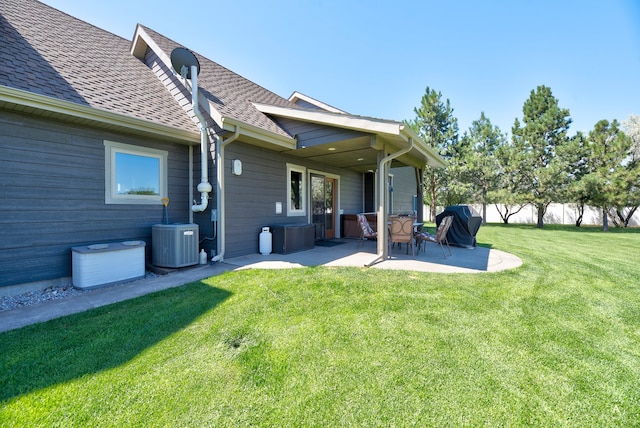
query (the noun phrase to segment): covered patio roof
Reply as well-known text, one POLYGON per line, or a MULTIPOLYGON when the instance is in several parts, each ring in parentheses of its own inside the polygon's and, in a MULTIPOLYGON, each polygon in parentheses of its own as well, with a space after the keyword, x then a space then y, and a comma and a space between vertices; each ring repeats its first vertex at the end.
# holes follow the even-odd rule
POLYGON ((285 150, 285 152, 299 157, 361 172, 378 170, 380 158, 409 146, 413 142, 409 151, 394 160, 392 166, 407 165, 421 169, 426 165, 442 168, 446 163, 435 150, 419 138, 408 126, 401 122, 354 115, 339 111, 286 107, 254 102, 253 106, 261 112, 278 120, 284 119, 314 124, 317 126, 345 130, 341 140, 329 139, 317 141, 317 139, 310 145, 302 135, 296 135, 297 143, 295 149, 285 150))

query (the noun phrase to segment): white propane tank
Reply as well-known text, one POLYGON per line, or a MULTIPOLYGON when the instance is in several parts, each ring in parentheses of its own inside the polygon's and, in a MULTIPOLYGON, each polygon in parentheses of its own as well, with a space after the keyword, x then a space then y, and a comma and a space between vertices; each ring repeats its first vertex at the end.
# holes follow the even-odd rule
POLYGON ((200 264, 206 264, 207 262, 207 254, 203 248, 200 253, 200 264))
POLYGON ((263 227, 261 232, 259 236, 260 248, 260 253, 263 255, 269 255, 272 251, 272 235, 269 230, 269 227, 263 227))

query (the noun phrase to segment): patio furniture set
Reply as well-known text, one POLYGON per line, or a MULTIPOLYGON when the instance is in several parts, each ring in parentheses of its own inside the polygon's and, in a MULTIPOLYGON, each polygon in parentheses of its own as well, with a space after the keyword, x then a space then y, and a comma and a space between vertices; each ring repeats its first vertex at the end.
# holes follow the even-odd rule
MULTIPOLYGON (((407 247, 407 255, 410 246, 414 257, 416 253, 416 246, 418 252, 422 251, 426 252, 426 242, 432 242, 440 245, 444 256, 446 259, 445 245, 447 248, 449 255, 452 255, 447 237, 447 233, 453 221, 453 216, 446 216, 442 218, 437 228, 435 235, 419 230, 423 224, 416 221, 415 217, 407 216, 390 216, 387 223, 388 227, 389 241, 389 255, 392 247, 397 243, 400 249, 403 242, 407 247)), ((371 239, 377 238, 377 231, 373 230, 364 214, 357 214, 357 220, 361 230, 360 240, 371 239)))

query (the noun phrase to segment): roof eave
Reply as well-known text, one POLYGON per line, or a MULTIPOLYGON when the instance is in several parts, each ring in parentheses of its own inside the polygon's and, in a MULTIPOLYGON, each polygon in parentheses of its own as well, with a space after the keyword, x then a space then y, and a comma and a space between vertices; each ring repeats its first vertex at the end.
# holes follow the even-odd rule
POLYGON ((427 144, 409 127, 403 124, 401 128, 401 133, 407 140, 411 138, 414 142, 414 147, 424 155, 428 159, 426 163, 430 166, 438 168, 446 167, 448 162, 444 159, 437 153, 435 149, 427 144))
POLYGON ((398 122, 352 115, 341 113, 334 113, 326 111, 284 107, 254 102, 253 105, 260 111, 265 114, 269 114, 303 121, 307 121, 325 125, 354 130, 395 135, 399 135, 399 131, 402 124, 398 122))
POLYGON ((344 114, 349 114, 342 110, 336 108, 314 98, 308 96, 297 91, 294 91, 288 99, 290 101, 294 103, 298 100, 301 100, 313 105, 323 110, 330 112, 344 114))
POLYGON ((287 137, 241 121, 230 117, 221 117, 220 120, 222 130, 230 132, 235 132, 239 127, 240 135, 245 137, 256 145, 268 147, 272 149, 293 150, 297 148, 297 140, 291 137, 287 137))
POLYGON ((22 90, 4 86, 0 86, 0 102, 4 102, 45 111, 88 120, 114 126, 122 127, 139 132, 147 133, 191 143, 196 143, 200 140, 199 133, 176 128, 136 118, 70 102, 22 90))

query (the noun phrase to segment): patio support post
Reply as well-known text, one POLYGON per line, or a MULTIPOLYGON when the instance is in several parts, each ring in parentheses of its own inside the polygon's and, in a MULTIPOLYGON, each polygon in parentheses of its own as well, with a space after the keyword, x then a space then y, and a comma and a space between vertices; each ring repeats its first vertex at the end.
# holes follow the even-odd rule
POLYGON ((386 259, 388 255, 388 236, 387 231, 388 205, 386 202, 388 169, 391 161, 411 151, 414 145, 414 140, 410 136, 408 146, 394 153, 388 155, 379 160, 378 167, 378 186, 377 184, 378 196, 377 223, 377 247, 378 253, 377 257, 364 266, 371 266, 386 259))

